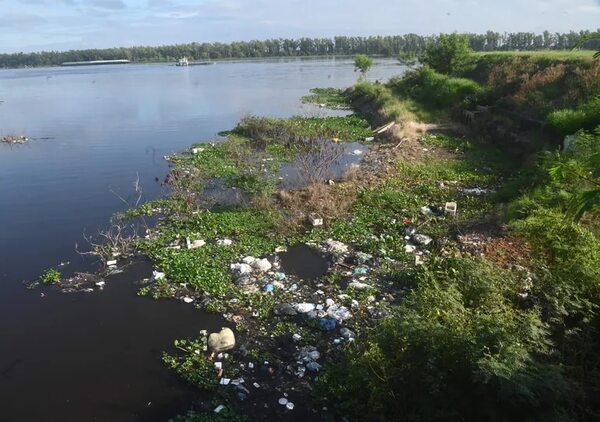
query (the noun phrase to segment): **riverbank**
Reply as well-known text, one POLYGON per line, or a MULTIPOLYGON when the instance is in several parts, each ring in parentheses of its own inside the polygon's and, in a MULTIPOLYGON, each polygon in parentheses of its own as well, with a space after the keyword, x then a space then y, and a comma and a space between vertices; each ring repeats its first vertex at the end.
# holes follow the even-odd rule
MULTIPOLYGON (((339 142, 371 138, 346 120, 339 126, 325 120, 287 121, 253 118, 242 121, 223 144, 193 146, 189 154, 171 158, 174 165, 168 181, 175 193, 169 200, 144 206, 132 215, 162 213, 161 223, 139 247, 151 256, 164 277, 143 293, 159 296, 174 296, 221 314, 235 325, 236 347, 209 360, 202 337, 185 342, 181 353, 164 357, 168 365, 199 388, 215 392, 215 402, 198 404, 196 412, 257 415, 267 419, 346 416, 352 419, 375 419, 401 413, 432 418, 440 411, 485 418, 489 409, 475 405, 478 394, 495 399, 494 414, 549 415, 559 411, 582 415, 595 407, 591 396, 579 395, 567 385, 577 381, 584 391, 594 384, 589 374, 579 380, 575 371, 557 369, 557 363, 571 360, 571 337, 564 332, 566 326, 592 331, 593 324, 569 318, 595 318, 599 250, 598 229, 592 217, 567 223, 562 215, 565 205, 538 193, 550 182, 552 162, 534 162, 520 151, 517 168, 513 151, 477 138, 484 134, 471 120, 450 122, 486 97, 486 88, 469 81, 431 75, 411 75, 383 86, 360 84, 346 95, 374 123, 393 118, 398 122, 393 135, 373 140, 362 161, 337 177, 321 176, 290 192, 278 189, 278 170, 284 162, 307 165, 306 174, 314 175, 339 142), (199 202, 206 180, 217 177, 242 194, 243 200, 233 204, 199 202), (431 103, 431 95, 407 89, 416 76, 436 81, 432 87, 445 87, 447 95, 431 103), (436 116, 433 124, 414 123, 407 117, 436 116), (511 403, 503 401, 497 388, 510 391, 511 403), (545 175, 532 186, 528 173, 545 175), (425 410, 431 397, 438 397, 436 407, 425 410), (586 312, 578 307, 582 300, 591 306, 586 312), (583 250, 594 252, 582 264, 583 250), (567 249, 549 241, 556 236, 567 249), (575 406, 557 397, 573 397, 575 406)), ((581 186, 553 179, 574 196, 581 186)), ((598 143, 581 137, 577 148, 598 143)), ((572 151, 570 160, 582 160, 582 152, 572 151)))
MULTIPOLYGON (((595 173, 585 170, 598 147, 597 135, 582 132, 573 141, 570 151, 538 160, 530 153, 553 144, 544 138, 544 127, 523 127, 520 117, 501 112, 506 101, 519 101, 530 78, 498 97, 489 73, 483 82, 419 70, 383 85, 362 83, 343 94, 362 116, 278 119, 251 117, 242 120, 221 142, 193 145, 187 152, 167 157, 173 167, 164 182, 173 194, 125 213, 121 218, 157 217, 158 224, 123 246, 151 257, 155 273, 139 294, 171 298, 223 316, 234 330, 235 347, 211 351, 206 333, 176 342, 177 352, 163 355, 164 362, 192 385, 214 398, 197 402, 187 420, 260 418, 265 419, 347 418, 353 420, 374 420, 402 415, 409 419, 516 417, 565 414, 585 417, 595 411, 593 370, 585 373, 578 358, 595 368, 593 333, 597 325, 599 250, 597 211, 588 207, 574 220, 569 213, 571 202, 594 187, 595 173), (394 119, 396 127, 374 138, 372 128, 394 119), (501 120, 504 129, 491 133, 489 123, 501 120), (291 188, 282 188, 292 173, 296 176, 291 188)), ((588 98, 566 96, 561 103, 575 107, 588 98)), ((531 68, 532 78, 549 67, 531 68)), ((548 83, 563 87, 558 77, 548 83)), ((537 107, 538 117, 550 108, 537 107)), ((114 259, 109 248, 106 261, 114 259)))

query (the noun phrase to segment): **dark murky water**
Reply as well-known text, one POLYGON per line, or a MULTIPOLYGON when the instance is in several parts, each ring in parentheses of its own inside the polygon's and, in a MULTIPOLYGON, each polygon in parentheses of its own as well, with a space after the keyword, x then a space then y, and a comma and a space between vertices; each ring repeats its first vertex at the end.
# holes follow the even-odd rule
POLYGON ((292 274, 305 280, 314 280, 326 274, 329 268, 329 262, 320 251, 303 244, 290 246, 287 251, 279 254, 283 271, 286 273, 292 274))
MULTIPOLYGON (((354 164, 358 164, 369 150, 369 146, 355 142, 340 144, 343 153, 334 161, 333 160, 330 167, 324 172, 323 179, 331 179, 335 181, 342 179, 348 168, 354 164)), ((279 189, 287 190, 300 189, 306 187, 307 183, 307 170, 312 170, 315 166, 303 166, 300 158, 294 162, 285 164, 281 167, 279 175, 282 179, 279 185, 279 189)))
MULTIPOLYGON (((127 208, 112 191, 127 199, 133 192, 133 182, 138 175, 147 200, 163 194, 155 178, 163 179, 168 167, 162 156, 186 148, 195 141, 214 139, 219 131, 230 128, 247 113, 285 117, 293 114, 320 115, 325 111, 300 104, 300 97, 316 86, 349 86, 356 78, 351 60, 283 60, 270 62, 245 62, 183 68, 158 65, 0 70, 0 135, 24 134, 33 139, 28 145, 0 145, 0 420, 161 420, 186 406, 190 391, 162 365, 159 354, 177 338, 194 335, 198 330, 220 324, 218 320, 199 313, 190 306, 174 301, 157 301, 136 297, 137 287, 130 282, 144 274, 116 277, 101 293, 64 295, 49 289, 25 290, 21 282, 37 278, 43 270, 70 260, 69 271, 86 270, 90 266, 75 251, 75 244, 84 245, 83 233, 93 234, 117 211, 127 208)), ((393 61, 377 62, 369 77, 384 79, 403 72, 393 61)))

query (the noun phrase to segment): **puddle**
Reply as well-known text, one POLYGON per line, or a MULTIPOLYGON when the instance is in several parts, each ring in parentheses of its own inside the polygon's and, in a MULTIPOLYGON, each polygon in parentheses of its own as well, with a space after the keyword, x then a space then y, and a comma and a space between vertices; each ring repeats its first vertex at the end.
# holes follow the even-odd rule
POLYGON ((209 204, 226 207, 233 206, 241 206, 247 204, 249 201, 250 195, 241 189, 227 186, 224 180, 220 178, 215 178, 206 181, 202 196, 202 200, 209 204))
MULTIPOLYGON (((360 163, 369 150, 369 146, 357 142, 344 144, 344 149, 342 154, 331 167, 324 176, 324 180, 332 179, 333 181, 342 179, 347 169, 352 165, 360 163)), ((288 190, 301 189, 307 186, 307 182, 306 178, 303 174, 302 168, 298 159, 291 163, 284 164, 279 171, 279 177, 282 178, 279 184, 279 189, 288 190)))
POLYGON ((303 244, 293 246, 289 247, 287 251, 279 254, 281 261, 282 268, 285 273, 291 274, 306 280, 313 280, 325 275, 329 268, 329 262, 320 251, 303 244))

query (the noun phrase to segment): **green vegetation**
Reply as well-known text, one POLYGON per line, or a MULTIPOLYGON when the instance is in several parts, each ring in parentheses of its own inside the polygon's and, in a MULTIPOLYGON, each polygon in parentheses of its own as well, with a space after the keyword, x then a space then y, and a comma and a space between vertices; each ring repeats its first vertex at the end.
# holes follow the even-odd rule
POLYGON ((293 117, 289 119, 277 119, 271 118, 249 117, 242 119, 233 132, 250 138, 255 142, 264 142, 269 140, 286 143, 291 145, 300 138, 307 137, 335 138, 347 141, 361 140, 371 135, 371 130, 367 121, 355 115, 345 116, 320 118, 306 117, 293 117))
POLYGON ((548 60, 552 61, 559 60, 563 61, 574 60, 578 60, 591 61, 595 52, 591 50, 566 50, 550 50, 528 51, 479 51, 471 53, 475 59, 482 58, 489 60, 495 58, 513 58, 517 57, 526 58, 532 61, 539 61, 548 60))
POLYGON ((348 94, 349 99, 352 105, 355 109, 360 110, 360 113, 376 124, 383 124, 390 120, 401 121, 408 121, 414 119, 415 113, 419 111, 409 100, 401 99, 394 95, 388 86, 381 84, 372 84, 360 81, 352 87, 348 94))
POLYGON ((344 94, 344 90, 333 88, 315 88, 310 90, 311 94, 303 97, 302 100, 304 103, 308 103, 320 105, 324 105, 328 108, 335 109, 347 109, 349 106, 347 99, 344 94))
MULTIPOLYGON (((158 268, 165 272, 168 280, 176 284, 186 283, 188 287, 201 294, 213 297, 223 297, 233 292, 229 272, 229 264, 242 255, 260 256, 273 251, 283 239, 275 231, 275 215, 267 211, 239 208, 229 208, 197 213, 187 217, 163 221, 161 225, 161 234, 159 238, 142 246, 143 250, 154 260, 158 268), (187 238, 212 241, 201 248, 193 249, 169 249, 168 247, 174 240, 187 238), (232 245, 217 245, 214 241, 225 238, 234 240, 232 245)), ((185 240, 181 241, 185 248, 185 240)))
POLYGON ((50 268, 45 271, 40 278, 43 284, 52 284, 60 282, 61 274, 61 272, 56 269, 52 268, 50 268))
POLYGON ((424 67, 409 72, 402 77, 392 79, 388 84, 396 94, 413 99, 424 106, 435 109, 450 108, 461 105, 465 101, 472 103, 485 91, 479 84, 472 80, 464 78, 452 77, 441 74, 428 67, 424 67))
POLYGON ((600 96, 588 102, 584 103, 573 109, 564 109, 555 111, 550 113, 547 118, 550 125, 562 135, 569 135, 574 133, 581 129, 592 130, 600 124, 600 96))
MULTIPOLYGON (((501 55, 477 56, 468 70, 461 58, 440 73, 427 66, 382 85, 360 81, 345 94, 354 108, 372 122, 398 121, 403 130, 412 119, 448 119, 476 109, 480 113, 461 136, 414 133, 373 148, 370 164, 354 177, 328 186, 321 179, 300 192, 275 193, 269 177, 281 164, 324 145, 338 145, 330 139, 357 140, 371 135, 367 121, 357 116, 321 119, 295 117, 287 120, 255 117, 244 118, 222 144, 198 145, 196 153, 173 157, 175 175, 181 189, 199 193, 207 179, 219 178, 246 191, 251 200, 236 207, 200 207, 194 198, 186 207, 161 203, 145 207, 144 212, 168 209, 152 237, 139 243, 167 278, 146 289, 155 297, 191 295, 210 299, 207 309, 238 318, 236 330, 252 334, 251 359, 272 361, 278 344, 319 345, 323 366, 318 378, 319 396, 338 417, 353 420, 387 420, 399 417, 408 420, 592 420, 599 411, 596 392, 600 391, 600 199, 600 128, 594 119, 600 85, 595 77, 600 67, 592 61, 501 55), (370 285, 349 287, 340 303, 353 308, 349 327, 356 332, 355 340, 333 347, 314 319, 286 319, 273 314, 273 305, 304 300, 298 290, 243 293, 232 284, 229 265, 246 255, 265 256, 280 246, 300 242, 322 244, 330 238, 346 243, 355 251, 372 255, 374 264, 360 273, 370 285), (523 143, 514 157, 509 136, 496 144, 486 142, 491 127, 503 124, 527 138, 552 136, 540 129, 523 129, 513 105, 550 124, 557 132, 576 133, 564 151, 537 151, 522 161, 523 143), (349 211, 326 215, 326 224, 315 228, 302 223, 307 209, 327 203, 349 211), (456 201, 459 213, 454 217, 444 214, 445 203, 456 201), (186 240, 206 240, 202 248, 186 249, 186 240), (405 236, 413 230, 430 239, 427 243, 405 236), (298 343, 288 343, 292 334, 300 334, 298 343), (381 317, 369 318, 372 310, 381 311, 381 317), (217 242, 229 238, 231 245, 217 242)), ((164 355, 165 362, 193 385, 213 392, 216 385, 215 371, 204 357, 201 339, 177 342, 180 355, 164 355)), ((343 265, 318 280, 322 297, 338 297, 347 274, 343 265)), ((462 52, 466 40, 458 36, 443 41, 462 52)), ((171 203, 185 202, 186 194, 168 198, 171 203)))
POLYGON ((476 80, 486 89, 486 105, 493 105, 541 120, 546 118, 548 114, 566 108, 576 108, 582 104, 593 100, 600 92, 600 62, 591 60, 589 55, 583 58, 577 51, 572 53, 562 53, 565 57, 545 53, 512 55, 508 54, 494 54, 475 56, 473 69, 465 73, 466 77, 476 80))
POLYGON ((440 34, 436 42, 429 45, 420 57, 420 62, 429 67, 440 73, 447 75, 454 75, 463 73, 467 70, 471 62, 471 50, 467 36, 454 33, 449 35, 440 34))
POLYGON ((334 222, 322 235, 314 231, 312 235, 318 239, 330 236, 356 243, 360 249, 406 263, 389 273, 396 282, 411 288, 410 293, 386 320, 329 367, 321 382, 322 391, 339 404, 342 415, 369 420, 386 420, 400 414, 407 420, 472 419, 586 419, 595 414, 600 360, 596 354, 600 322, 600 126, 595 133, 581 129, 596 129, 595 97, 600 91, 591 76, 597 66, 589 61, 557 62, 557 57, 479 56, 479 71, 487 65, 487 82, 482 86, 465 79, 448 78, 429 69, 412 72, 383 88, 376 86, 358 88, 412 99, 418 106, 445 108, 474 106, 479 101, 490 101, 493 106, 506 104, 508 97, 533 105, 540 114, 560 103, 574 105, 574 109, 549 113, 548 122, 563 133, 578 133, 565 152, 541 154, 535 163, 516 172, 509 156, 491 151, 488 146, 441 136, 425 138, 424 144, 449 149, 461 154, 456 158, 398 164, 398 171, 382 185, 362 193, 353 207, 351 222, 334 222), (508 225, 509 234, 480 258, 454 253, 453 232, 461 232, 487 215, 508 225), (403 250, 400 217, 421 228, 422 232, 443 241, 426 264, 412 271, 403 250), (427 203, 440 204, 459 197, 459 217, 450 222, 418 214, 419 207, 427 203), (472 197, 461 195, 466 186, 493 187, 505 185, 497 194, 472 197), (573 66, 577 77, 568 79, 552 74, 562 66, 573 66), (526 71, 530 76, 514 80, 508 75, 519 74, 508 63, 526 71), (447 94, 448 101, 439 101, 436 92, 447 94))
POLYGON ((372 66, 373 65, 373 61, 370 57, 366 55, 360 54, 355 57, 355 71, 358 71, 357 70, 361 72, 361 76, 364 80, 365 79, 368 71, 372 66))
POLYGON ((167 354, 163 354, 163 360, 169 367, 173 369, 188 382, 203 390, 214 391, 217 387, 219 382, 215 372, 213 364, 204 356, 203 351, 206 346, 202 339, 192 341, 188 340, 175 340, 175 347, 186 354, 183 357, 179 356, 174 356, 167 354))
POLYGON ((550 365, 540 363, 550 352, 546 330, 537 308, 519 309, 515 294, 520 284, 519 275, 499 270, 482 261, 470 259, 449 259, 435 262, 417 272, 411 294, 396 311, 396 316, 385 320, 369 337, 368 341, 347 352, 344 359, 326 372, 324 383, 327 391, 347 406, 345 411, 353 415, 364 415, 364 420, 387 420, 401 414, 405 420, 449 420, 465 418, 477 420, 549 417, 558 415, 562 396, 567 388, 557 369, 550 365))

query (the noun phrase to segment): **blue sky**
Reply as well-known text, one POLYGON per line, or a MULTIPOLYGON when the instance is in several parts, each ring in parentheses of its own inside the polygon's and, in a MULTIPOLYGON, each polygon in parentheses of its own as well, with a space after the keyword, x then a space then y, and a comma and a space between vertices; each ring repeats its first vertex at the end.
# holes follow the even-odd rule
POLYGON ((152 45, 193 42, 229 41, 286 37, 328 37, 336 35, 392 35, 412 32, 422 34, 457 31, 464 32, 483 32, 489 29, 500 31, 562 31, 600 28, 600 0, 319 0, 32 0, 0 0, 0 52, 51 50, 139 45, 152 45))

